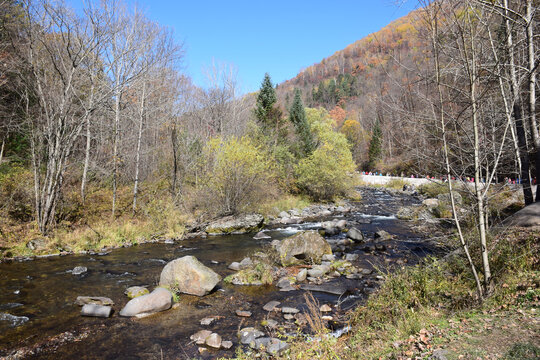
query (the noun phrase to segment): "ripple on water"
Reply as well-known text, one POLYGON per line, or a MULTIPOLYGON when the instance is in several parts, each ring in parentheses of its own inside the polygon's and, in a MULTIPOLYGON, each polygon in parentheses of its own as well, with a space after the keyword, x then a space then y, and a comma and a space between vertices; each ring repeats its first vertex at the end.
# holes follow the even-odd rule
POLYGON ((29 318, 25 316, 15 316, 8 313, 0 313, 0 321, 7 321, 10 327, 17 327, 25 323, 29 320, 29 318))
POLYGON ((0 304, 0 310, 4 310, 16 308, 24 305, 20 303, 6 303, 4 304, 0 304))

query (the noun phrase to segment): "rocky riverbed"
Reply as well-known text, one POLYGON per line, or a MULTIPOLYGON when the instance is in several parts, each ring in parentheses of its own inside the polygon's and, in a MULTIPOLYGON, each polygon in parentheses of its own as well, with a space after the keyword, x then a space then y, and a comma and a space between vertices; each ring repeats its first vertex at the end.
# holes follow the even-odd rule
MULTIPOLYGON (((421 200, 407 193, 389 193, 384 190, 363 188, 361 202, 350 202, 339 207, 330 205, 291 210, 272 220, 254 240, 254 234, 241 234, 206 236, 201 232, 181 241, 143 245, 100 254, 45 258, 30 262, 20 261, 0 264, 0 356, 10 358, 157 358, 199 357, 205 359, 233 355, 235 347, 242 346, 255 351, 261 347, 281 352, 287 346, 273 337, 278 332, 294 334, 299 328, 309 334, 305 316, 309 312, 304 295, 312 293, 325 322, 336 336, 346 332, 346 311, 364 300, 384 278, 383 273, 393 268, 416 263, 423 257, 438 251, 438 244, 413 230, 410 222, 398 219, 396 215, 402 207, 420 205, 421 200), (163 267, 172 260, 186 256, 193 256, 223 279, 235 275, 248 260, 257 262, 255 253, 278 245, 280 241, 307 230, 322 234, 333 253, 325 251, 315 267, 305 261, 305 254, 293 255, 291 266, 273 266, 271 284, 255 285, 236 285, 231 281, 222 281, 206 296, 180 294, 171 309, 140 318, 120 317, 118 313, 130 299, 123 293, 132 286, 141 286, 151 291, 158 285, 163 267), (112 316, 104 318, 82 317, 76 301, 80 295, 109 298, 114 304, 112 316)), ((251 219, 258 231, 261 226, 258 219, 251 219)), ((220 233, 219 226, 214 224, 211 233, 220 233)), ((223 227, 231 234, 231 224, 226 222, 223 227)))

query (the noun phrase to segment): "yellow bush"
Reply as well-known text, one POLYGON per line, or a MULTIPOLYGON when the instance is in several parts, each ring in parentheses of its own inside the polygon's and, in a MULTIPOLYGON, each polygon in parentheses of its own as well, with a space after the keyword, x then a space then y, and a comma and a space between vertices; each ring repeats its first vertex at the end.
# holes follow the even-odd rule
POLYGON ((206 212, 215 215, 234 214, 243 211, 264 199, 269 194, 272 187, 274 176, 274 169, 267 155, 247 137, 239 138, 233 137, 227 138, 217 137, 208 142, 203 151, 203 170, 204 176, 199 186, 199 205, 203 205, 206 212))
POLYGON ((333 121, 323 110, 315 109, 307 109, 308 120, 319 144, 317 148, 308 158, 302 159, 296 167, 297 183, 299 187, 316 200, 331 200, 338 195, 344 194, 352 188, 354 184, 353 175, 356 166, 353 160, 346 137, 342 134, 334 131, 332 125, 333 121))

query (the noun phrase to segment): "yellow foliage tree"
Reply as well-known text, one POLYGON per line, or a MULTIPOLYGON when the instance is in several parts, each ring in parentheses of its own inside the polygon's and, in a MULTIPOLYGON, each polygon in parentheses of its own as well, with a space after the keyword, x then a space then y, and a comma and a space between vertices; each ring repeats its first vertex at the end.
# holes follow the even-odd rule
POLYGON ((217 215, 235 214, 249 208, 260 201, 268 195, 274 178, 274 170, 269 156, 256 145, 247 137, 238 138, 234 137, 225 138, 217 137, 210 140, 204 148, 203 157, 204 180, 199 186, 202 191, 201 203, 205 203, 209 212, 213 212, 217 215))

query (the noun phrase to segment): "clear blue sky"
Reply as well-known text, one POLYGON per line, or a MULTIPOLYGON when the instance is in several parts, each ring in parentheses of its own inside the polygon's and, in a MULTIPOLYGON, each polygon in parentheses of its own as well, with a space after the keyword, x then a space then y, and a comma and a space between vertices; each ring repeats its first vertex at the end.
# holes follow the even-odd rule
MULTIPOLYGON (((397 0, 340 0, 328 1, 316 0, 306 1, 294 0, 252 1, 218 0, 214 1, 154 0, 128 0, 139 5, 151 19, 173 29, 176 39, 184 42, 186 51, 184 64, 185 70, 193 79, 196 85, 205 86, 205 78, 202 69, 212 64, 213 59, 218 62, 232 63, 237 67, 239 79, 243 92, 250 92, 258 89, 265 72, 269 73, 274 83, 279 83, 293 77, 303 68, 318 62, 351 43, 373 32, 377 31, 392 21, 406 14, 416 6, 416 0, 400 1, 401 5, 397 6, 397 0)), ((78 8, 83 0, 67 0, 78 8)))

